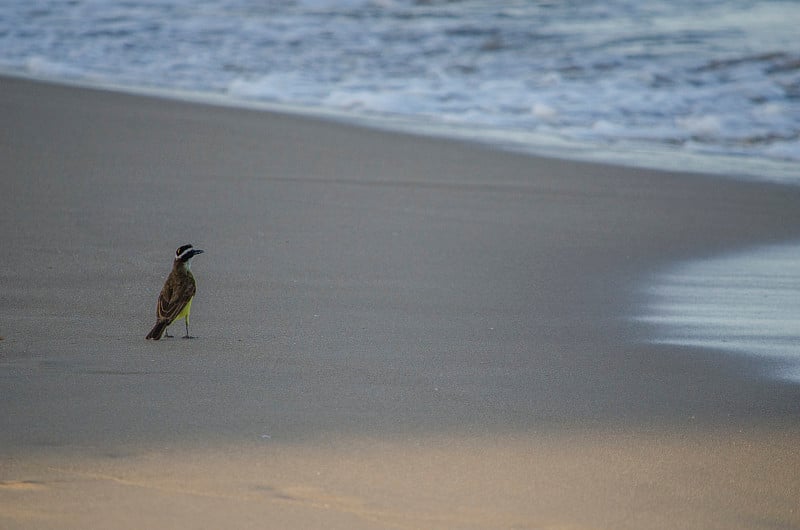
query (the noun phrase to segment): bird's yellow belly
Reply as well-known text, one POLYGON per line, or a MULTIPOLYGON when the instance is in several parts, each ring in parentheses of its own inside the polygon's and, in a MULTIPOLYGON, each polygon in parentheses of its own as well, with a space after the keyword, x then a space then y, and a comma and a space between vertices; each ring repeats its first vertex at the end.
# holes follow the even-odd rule
POLYGON ((187 303, 183 309, 181 311, 175 318, 172 322, 182 319, 188 318, 190 311, 193 299, 192 297, 187 303))

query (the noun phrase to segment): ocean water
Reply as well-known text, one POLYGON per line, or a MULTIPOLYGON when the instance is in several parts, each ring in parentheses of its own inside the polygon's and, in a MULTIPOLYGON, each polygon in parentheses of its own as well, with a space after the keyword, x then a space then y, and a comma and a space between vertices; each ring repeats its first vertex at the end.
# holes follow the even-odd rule
POLYGON ((726 352, 760 356, 769 360, 775 377, 800 382, 800 243, 755 248, 736 252, 710 259, 696 260, 673 265, 646 279, 643 295, 644 312, 634 319, 652 328, 653 343, 695 346, 726 352))
POLYGON ((669 168, 700 170, 753 178, 800 182, 800 2, 775 0, 516 0, 500 2, 456 0, 41 0, 29 2, 0 0, 0 70, 15 74, 73 82, 206 95, 239 104, 289 105, 398 127, 470 138, 541 153, 669 168))

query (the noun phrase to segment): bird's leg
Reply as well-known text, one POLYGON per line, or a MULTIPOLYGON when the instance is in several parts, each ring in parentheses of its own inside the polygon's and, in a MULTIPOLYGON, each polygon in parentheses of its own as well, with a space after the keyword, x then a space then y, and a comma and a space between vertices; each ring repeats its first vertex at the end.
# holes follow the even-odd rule
POLYGON ((173 338, 173 336, 169 334, 168 330, 168 326, 167 328, 165 328, 163 336, 165 338, 173 338))
POLYGON ((188 322, 189 320, 188 315, 185 319, 185 321, 186 335, 182 338, 187 339, 191 339, 195 337, 193 337, 189 335, 188 326, 188 322))

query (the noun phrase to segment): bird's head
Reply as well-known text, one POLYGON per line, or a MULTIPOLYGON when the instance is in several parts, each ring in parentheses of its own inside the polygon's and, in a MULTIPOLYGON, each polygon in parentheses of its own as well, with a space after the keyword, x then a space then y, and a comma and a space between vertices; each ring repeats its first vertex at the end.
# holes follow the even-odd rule
POLYGON ((184 264, 188 269, 191 258, 198 254, 205 252, 199 249, 194 249, 191 244, 181 245, 176 251, 175 260, 176 264, 178 262, 184 264))

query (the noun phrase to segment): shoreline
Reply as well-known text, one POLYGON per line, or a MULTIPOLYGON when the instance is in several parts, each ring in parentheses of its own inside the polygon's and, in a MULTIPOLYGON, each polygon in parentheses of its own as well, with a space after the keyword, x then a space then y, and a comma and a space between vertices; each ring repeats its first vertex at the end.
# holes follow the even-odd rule
POLYGON ((628 320, 641 277, 671 262, 800 237, 800 188, 523 155, 453 140, 399 134, 302 117, 0 78, 2 196, 12 198, 0 213, 0 234, 5 246, 0 269, 0 418, 0 526, 6 528, 166 527, 247 526, 326 528, 498 528, 760 528, 800 526, 797 440, 800 427, 800 386, 758 376, 763 362, 687 347, 641 344, 648 330, 628 320), (188 242, 207 251, 192 264, 198 286, 190 327, 195 340, 145 341, 157 296, 177 246, 188 242))
POLYGON ((693 346, 734 355, 744 355, 765 359, 776 366, 771 371, 772 377, 800 383, 800 360, 795 347, 794 317, 800 310, 793 296, 800 290, 800 276, 793 274, 794 266, 800 259, 800 240, 783 244, 755 246, 704 259, 687 261, 671 265, 650 275, 643 291, 643 312, 632 318, 650 325, 655 333, 650 343, 680 346, 693 346))
POLYGON ((486 148, 537 157, 621 166, 637 169, 698 174, 703 173, 720 178, 794 186, 800 186, 800 164, 788 160, 764 159, 712 153, 693 152, 660 145, 616 145, 569 140, 551 135, 515 132, 485 126, 476 134, 476 127, 466 124, 449 124, 435 121, 423 116, 416 117, 384 114, 362 113, 329 107, 265 101, 219 93, 148 86, 125 85, 101 80, 61 78, 0 69, 0 77, 81 89, 96 90, 196 104, 289 115, 393 133, 472 143, 486 148))

